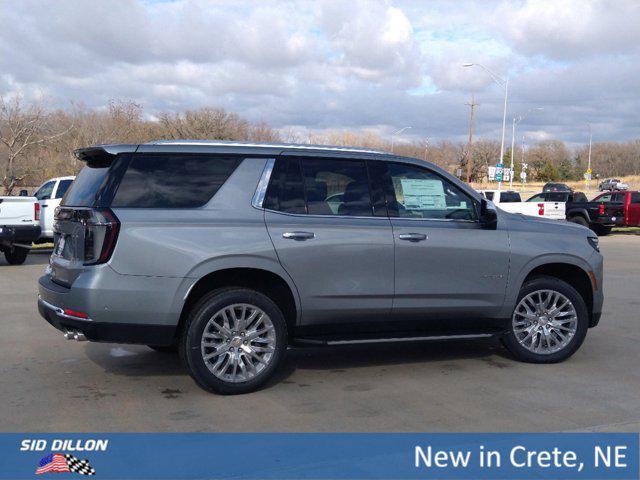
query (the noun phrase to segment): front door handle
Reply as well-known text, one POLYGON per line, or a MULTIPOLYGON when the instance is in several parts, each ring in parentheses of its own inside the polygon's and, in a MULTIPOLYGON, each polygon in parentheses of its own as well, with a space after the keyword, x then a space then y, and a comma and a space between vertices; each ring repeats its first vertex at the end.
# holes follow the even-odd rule
POLYGON ((295 231, 293 232, 285 232, 282 234, 283 238, 287 239, 291 239, 301 241, 315 238, 315 234, 312 232, 299 231, 295 231))
POLYGON ((406 233, 404 234, 399 234, 398 238, 401 240, 405 240, 415 242, 423 241, 427 239, 427 237, 425 234, 415 233, 406 233))

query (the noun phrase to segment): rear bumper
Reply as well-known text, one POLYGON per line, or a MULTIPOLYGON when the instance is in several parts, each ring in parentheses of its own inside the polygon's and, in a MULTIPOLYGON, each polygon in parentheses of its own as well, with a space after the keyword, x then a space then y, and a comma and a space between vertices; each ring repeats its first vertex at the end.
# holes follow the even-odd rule
POLYGON ((39 238, 41 233, 41 227, 38 225, 28 225, 24 226, 20 225, 18 226, 14 225, 8 226, 0 225, 0 244, 6 244, 21 243, 30 244, 39 238))
POLYGON ((108 320, 102 311, 94 317, 91 312, 96 310, 86 308, 86 303, 82 302, 77 294, 71 289, 60 286, 53 282, 49 276, 45 275, 39 279, 38 309, 41 316, 51 325, 62 332, 74 331, 83 333, 86 338, 91 341, 153 345, 171 345, 175 339, 176 325, 141 323, 128 323, 108 320), (64 310, 69 308, 87 313, 91 317, 86 319, 64 314, 64 310))

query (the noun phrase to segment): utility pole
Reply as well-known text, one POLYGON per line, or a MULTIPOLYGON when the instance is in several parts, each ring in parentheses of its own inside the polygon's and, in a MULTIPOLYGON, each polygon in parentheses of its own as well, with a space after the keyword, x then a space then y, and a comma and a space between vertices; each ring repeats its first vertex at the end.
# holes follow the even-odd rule
POLYGON ((472 169, 473 163, 473 153, 472 149, 474 118, 474 112, 475 108, 478 104, 475 102, 475 95, 473 92, 471 98, 471 103, 464 104, 470 106, 470 117, 469 134, 469 138, 466 156, 467 156, 467 163, 466 182, 469 183, 471 182, 472 169))

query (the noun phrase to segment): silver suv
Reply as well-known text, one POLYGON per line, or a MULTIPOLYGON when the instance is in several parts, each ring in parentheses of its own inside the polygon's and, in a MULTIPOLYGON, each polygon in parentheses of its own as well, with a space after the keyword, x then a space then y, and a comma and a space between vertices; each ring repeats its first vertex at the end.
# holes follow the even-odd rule
POLYGON ((474 338, 498 335, 516 359, 548 364, 569 358, 583 342, 588 328, 598 324, 602 306, 602 259, 595 234, 581 226, 560 221, 540 220, 500 211, 465 184, 435 166, 422 161, 365 149, 300 145, 267 145, 196 141, 160 141, 138 145, 104 145, 77 150, 76 157, 86 163, 56 212, 55 247, 47 273, 39 280, 39 309, 42 316, 69 339, 145 344, 159 350, 177 349, 190 375, 206 390, 227 394, 249 392, 264 384, 273 374, 289 345, 318 345, 445 338, 474 338))

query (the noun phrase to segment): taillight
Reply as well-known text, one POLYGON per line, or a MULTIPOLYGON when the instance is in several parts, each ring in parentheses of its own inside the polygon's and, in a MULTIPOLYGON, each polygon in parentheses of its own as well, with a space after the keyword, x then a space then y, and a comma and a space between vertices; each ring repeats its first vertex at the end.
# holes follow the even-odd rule
POLYGON ((34 219, 35 221, 39 221, 40 219, 40 205, 37 201, 34 205, 34 219))
POLYGON ((93 265, 105 263, 109 260, 115 247, 120 225, 119 221, 115 215, 108 209, 92 210, 90 215, 84 223, 84 265, 93 265))
POLYGON ((604 204, 600 204, 599 207, 599 213, 600 215, 604 215, 605 211, 605 206, 604 204))
POLYGON ((541 216, 545 215, 544 214, 544 203, 539 203, 538 205, 539 209, 538 214, 541 216))

